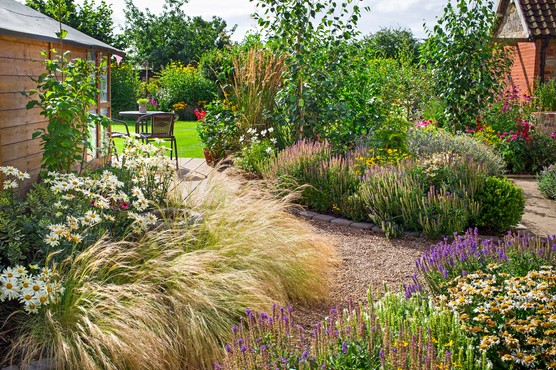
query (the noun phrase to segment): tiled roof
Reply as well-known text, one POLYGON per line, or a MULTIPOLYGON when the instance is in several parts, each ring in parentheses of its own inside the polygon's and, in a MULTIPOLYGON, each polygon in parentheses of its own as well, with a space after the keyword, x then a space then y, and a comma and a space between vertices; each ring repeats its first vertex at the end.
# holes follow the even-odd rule
POLYGON ((547 36, 556 37, 556 0, 519 0, 524 17, 532 37, 542 37, 547 36))

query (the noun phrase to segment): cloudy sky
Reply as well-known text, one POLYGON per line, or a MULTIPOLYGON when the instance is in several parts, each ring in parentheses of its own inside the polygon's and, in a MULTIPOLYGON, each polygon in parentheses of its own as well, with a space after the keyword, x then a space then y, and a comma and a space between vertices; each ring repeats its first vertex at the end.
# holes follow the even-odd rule
MULTIPOLYGON (((437 16, 441 15, 444 6, 448 0, 364 0, 366 5, 370 6, 371 11, 364 14, 359 23, 359 27, 364 34, 376 31, 383 27, 397 27, 410 28, 417 37, 422 38, 426 36, 423 27, 424 22, 431 28, 435 23, 437 16)), ((199 15, 208 19, 215 15, 225 19, 230 29, 233 25, 238 24, 237 30, 232 38, 240 41, 248 30, 255 27, 255 22, 249 17, 255 10, 255 3, 248 0, 191 0, 183 7, 187 14, 193 16, 199 15)), ((162 9, 163 0, 134 0, 134 4, 140 9, 148 8, 155 13, 159 13, 162 9)), ((106 0, 113 6, 115 25, 123 24, 125 19, 123 14, 124 0, 106 0)))

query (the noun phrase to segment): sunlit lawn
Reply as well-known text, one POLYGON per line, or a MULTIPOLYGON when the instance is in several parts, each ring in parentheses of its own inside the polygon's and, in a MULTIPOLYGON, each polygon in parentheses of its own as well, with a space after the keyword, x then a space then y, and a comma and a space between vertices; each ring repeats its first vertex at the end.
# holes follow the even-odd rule
MULTIPOLYGON (((175 125, 174 132, 177 141, 178 155, 181 158, 203 158, 202 145, 198 137, 196 129, 197 122, 185 121, 177 121, 175 125)), ((124 126, 119 124, 112 124, 112 132, 125 132, 124 126)), ((116 139, 115 142, 117 147, 118 153, 121 153, 124 145, 124 140, 116 139)), ((128 121, 128 126, 131 133, 133 133, 135 122, 133 121, 128 121)), ((169 141, 166 145, 169 147, 169 141)))

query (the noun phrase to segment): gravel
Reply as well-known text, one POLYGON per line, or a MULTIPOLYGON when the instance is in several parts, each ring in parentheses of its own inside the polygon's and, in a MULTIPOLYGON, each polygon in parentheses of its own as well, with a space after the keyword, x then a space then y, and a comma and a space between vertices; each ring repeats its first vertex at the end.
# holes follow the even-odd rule
POLYGON ((330 239, 335 247, 338 263, 335 269, 329 272, 327 279, 329 283, 329 301, 318 304, 300 304, 294 305, 295 321, 306 328, 312 327, 326 316, 332 306, 345 307, 350 299, 356 302, 368 302, 367 293, 370 287, 374 296, 380 296, 384 291, 386 286, 390 291, 398 291, 404 282, 410 282, 412 275, 416 273, 415 260, 426 250, 438 242, 426 239, 411 237, 406 237, 402 239, 391 240, 373 234, 368 230, 359 229, 312 220, 305 220, 300 218, 300 222, 308 222, 317 234, 322 235, 330 239))

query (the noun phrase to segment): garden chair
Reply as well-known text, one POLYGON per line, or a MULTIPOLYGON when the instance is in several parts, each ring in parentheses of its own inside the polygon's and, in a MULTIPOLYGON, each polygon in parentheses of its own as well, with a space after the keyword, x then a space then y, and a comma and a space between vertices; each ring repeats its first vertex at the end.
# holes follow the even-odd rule
POLYGON ((112 123, 123 124, 126 132, 114 132, 110 130, 109 137, 109 148, 110 154, 114 154, 119 161, 119 158, 116 145, 115 144, 114 139, 125 139, 130 137, 130 132, 126 122, 118 119, 111 118, 112 123))
POLYGON ((174 133, 174 125, 178 118, 178 115, 173 113, 152 113, 141 116, 137 119, 136 126, 136 131, 139 135, 139 138, 148 142, 153 139, 160 139, 166 141, 170 141, 170 156, 171 160, 175 155, 176 165, 176 170, 178 170, 178 159, 177 142, 174 133))

